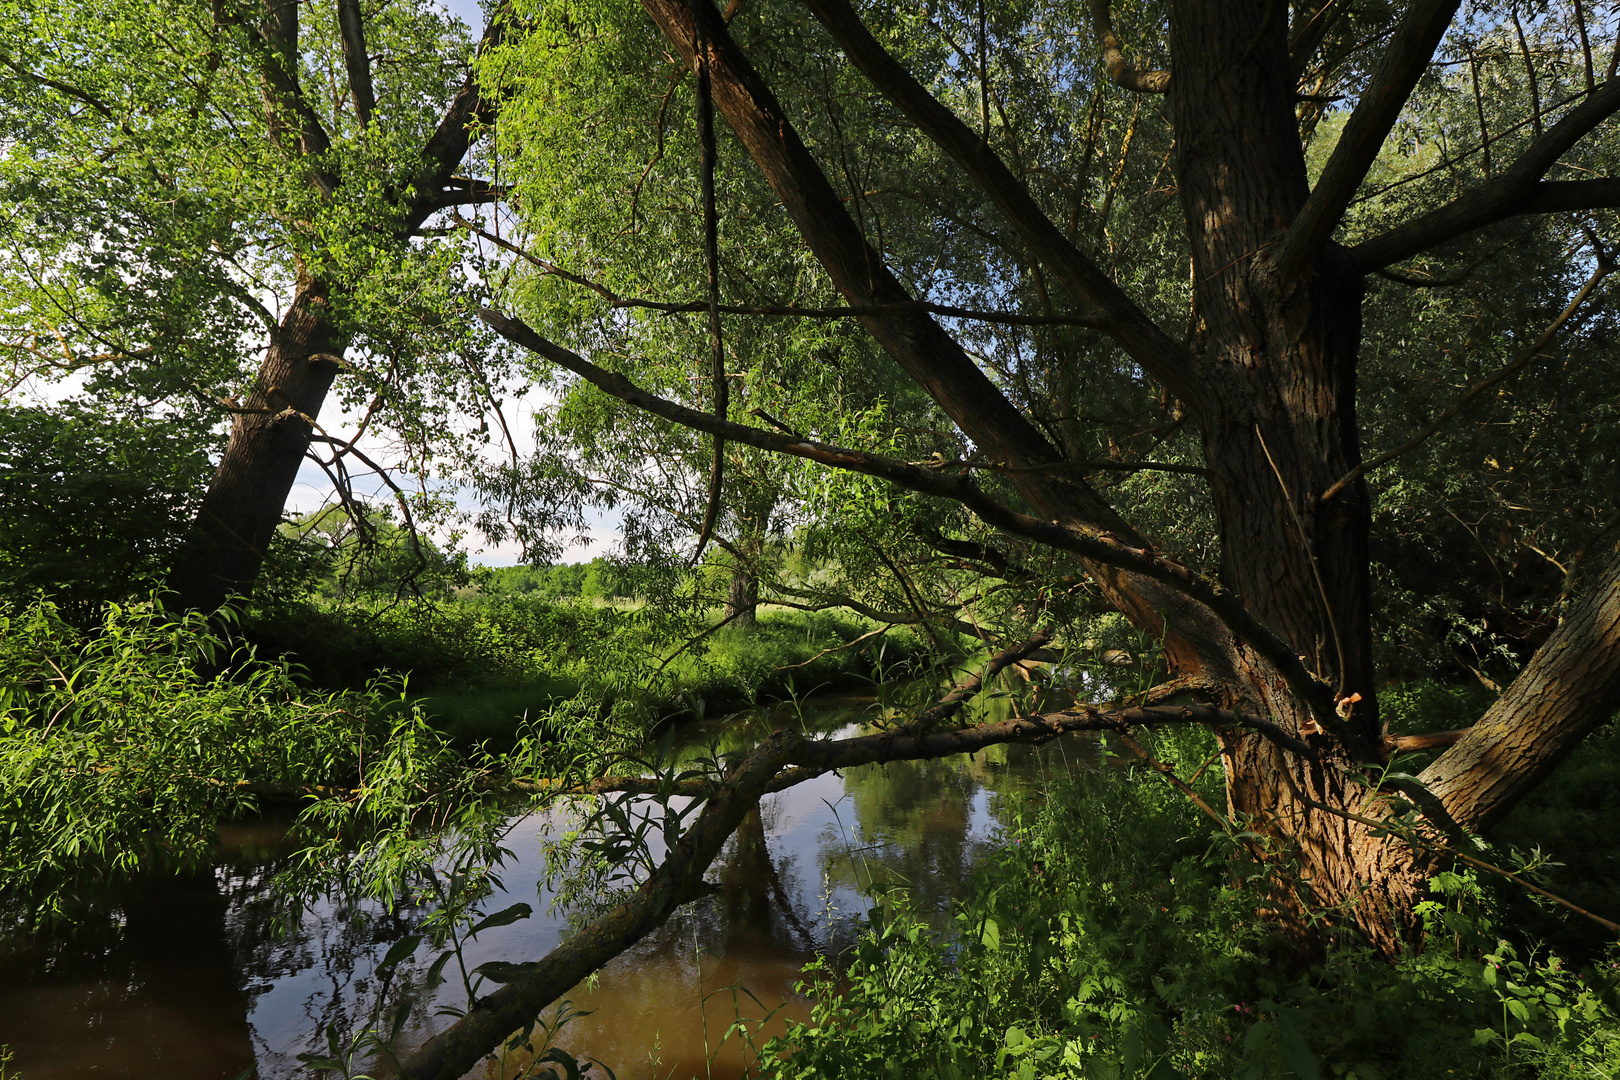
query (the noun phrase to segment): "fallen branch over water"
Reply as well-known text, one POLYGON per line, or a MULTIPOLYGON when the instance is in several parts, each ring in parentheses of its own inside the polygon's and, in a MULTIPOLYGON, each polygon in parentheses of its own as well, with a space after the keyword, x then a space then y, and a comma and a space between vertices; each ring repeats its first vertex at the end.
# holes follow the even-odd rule
MULTIPOLYGON (((738 823, 763 795, 785 789, 835 769, 873 763, 946 757, 1008 743, 1043 744, 1067 732, 1108 731, 1125 734, 1134 728, 1190 723, 1249 728, 1300 753, 1311 748, 1263 719, 1208 706, 1187 705, 1140 708, 1084 707, 937 732, 897 729, 837 740, 812 740, 790 730, 778 730, 716 778, 689 780, 673 785, 643 778, 605 777, 584 783, 488 778, 489 786, 561 795, 636 792, 692 795, 706 799, 698 819, 630 898, 525 970, 521 976, 475 1004, 465 1016, 406 1059, 400 1068, 404 1080, 452 1080, 461 1076, 573 986, 663 923, 676 908, 707 893, 702 877, 738 823)), ((1010 663, 1018 648, 1000 654, 1010 663)))

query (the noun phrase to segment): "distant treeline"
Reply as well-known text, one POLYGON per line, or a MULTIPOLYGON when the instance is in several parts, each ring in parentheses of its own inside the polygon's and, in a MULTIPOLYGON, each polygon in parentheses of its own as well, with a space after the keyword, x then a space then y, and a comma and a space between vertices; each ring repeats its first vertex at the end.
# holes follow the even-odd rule
POLYGON ((632 597, 633 590, 625 575, 608 560, 600 556, 587 563, 534 566, 524 565, 488 569, 477 574, 480 590, 493 594, 536 594, 551 599, 572 598, 605 600, 632 597))

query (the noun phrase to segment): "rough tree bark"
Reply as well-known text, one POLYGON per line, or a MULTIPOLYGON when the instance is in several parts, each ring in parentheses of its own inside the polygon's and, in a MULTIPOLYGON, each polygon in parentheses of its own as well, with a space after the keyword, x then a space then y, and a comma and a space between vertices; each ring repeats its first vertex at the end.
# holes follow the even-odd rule
POLYGON ((231 596, 247 592, 260 571, 266 546, 281 520, 285 503, 310 443, 314 421, 340 367, 344 343, 328 315, 328 290, 302 274, 295 299, 274 333, 253 392, 234 416, 229 441, 185 544, 172 567, 168 584, 178 608, 212 612, 231 596))
POLYGON ((733 567, 725 607, 725 618, 729 622, 750 626, 756 622, 756 614, 759 601, 759 585, 757 575, 751 567, 739 562, 733 567))

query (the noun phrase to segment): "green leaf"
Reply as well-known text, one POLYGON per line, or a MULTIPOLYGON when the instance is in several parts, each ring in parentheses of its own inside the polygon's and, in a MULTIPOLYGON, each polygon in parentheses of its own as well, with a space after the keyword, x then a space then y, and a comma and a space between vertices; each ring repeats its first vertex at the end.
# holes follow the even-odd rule
POLYGON ((533 912, 532 906, 520 902, 484 918, 470 929, 467 935, 474 937, 483 930, 508 925, 531 916, 533 912))
POLYGON ((540 1062, 551 1061, 562 1066, 565 1072, 564 1080, 581 1080, 583 1071, 575 1057, 560 1048, 552 1047, 536 1059, 540 1062))
POLYGON ((455 950, 445 950, 434 962, 429 969, 424 981, 424 994, 431 994, 444 980, 442 972, 446 964, 453 954, 455 950))
POLYGON ((404 937, 394 943, 378 966, 378 973, 382 974, 391 971, 408 956, 412 955, 423 939, 421 934, 412 934, 404 937))
POLYGON ((410 1014, 414 1003, 411 998, 405 998, 396 1009, 390 1027, 388 1040, 391 1044, 398 1039, 410 1014))
POLYGON ((302 1053, 297 1055, 297 1059, 315 1070, 340 1071, 344 1068, 340 1062, 330 1058, 311 1053, 302 1053))

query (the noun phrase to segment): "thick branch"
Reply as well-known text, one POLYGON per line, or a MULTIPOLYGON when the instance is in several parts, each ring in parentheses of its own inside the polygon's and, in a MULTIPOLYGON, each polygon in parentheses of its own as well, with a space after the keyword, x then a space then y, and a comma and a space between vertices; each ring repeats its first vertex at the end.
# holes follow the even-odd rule
POLYGON ((661 864, 626 902, 607 913, 540 960, 528 974, 478 1001, 459 1021, 427 1042, 401 1064, 402 1080, 455 1080, 474 1067, 482 1057, 512 1033, 530 1023, 553 1000, 662 923, 680 905, 704 894, 703 875, 746 813, 750 812, 803 739, 795 734, 779 730, 726 774, 724 782, 714 788, 697 820, 661 864))
POLYGON ((362 127, 368 127, 375 107, 375 100, 370 61, 366 46, 364 27, 358 0, 338 0, 338 17, 346 70, 352 99, 362 127))
POLYGON ((933 96, 874 39, 845 0, 807 0, 807 5, 865 76, 915 123, 925 135, 969 173, 1015 229, 1037 259, 1047 265, 1097 326, 1119 343, 1136 362, 1196 411, 1203 399, 1194 359, 1182 346, 1163 332, 1106 274, 1072 244, 1048 218, 1027 190, 989 146, 950 110, 933 96))
POLYGON ((1440 801, 1453 821, 1477 831, 1491 827, 1552 771, 1584 737, 1612 719, 1620 705, 1620 556, 1616 556, 1586 596, 1579 601, 1500 698, 1458 742, 1421 774, 1420 779, 1440 801))
MULTIPOLYGON (((717 155, 713 118, 711 78, 706 50, 702 46, 702 19, 694 19, 697 78, 697 105, 696 116, 700 161, 700 184, 703 219, 712 406, 715 416, 723 421, 729 417, 729 384, 725 370, 719 286, 718 220, 714 178, 717 155)), ((705 512, 690 563, 696 563, 716 525, 721 509, 725 466, 724 439, 717 435, 713 437, 711 468, 705 512)), ((710 0, 691 0, 695 7, 710 0)))
POLYGON ((1620 208, 1620 179, 1602 178, 1576 181, 1544 181, 1536 185, 1530 197, 1514 214, 1525 214, 1620 208))
MULTIPOLYGON (((527 974, 477 1002, 465 1016, 406 1059, 399 1073, 404 1080, 456 1080, 513 1032, 525 1026, 557 997, 664 922, 675 908, 706 893, 702 877, 744 815, 756 806, 761 796, 813 778, 828 771, 881 762, 947 757, 1005 743, 1043 743, 1069 731, 1110 731, 1127 736, 1133 728, 1193 723, 1252 729, 1289 751, 1314 759, 1311 748, 1262 718, 1201 705, 1107 709, 1091 706, 922 735, 893 731, 838 740, 812 741, 788 730, 777 730, 716 783, 701 780, 689 793, 708 795, 708 803, 666 859, 626 901, 529 967, 527 974)), ((1002 655, 1010 658, 1022 645, 1002 655)))
MULTIPOLYGON (((468 72, 458 92, 423 149, 413 187, 415 194, 407 208, 401 232, 406 236, 413 234, 431 214, 444 207, 443 194, 456 185, 455 175, 469 151, 476 129, 495 123, 496 103, 484 96, 475 64, 468 72)), ((511 14, 510 4, 503 3, 494 8, 477 49, 477 56, 482 57, 502 43, 511 14)))
POLYGON ((456 206, 489 204, 500 201, 508 196, 510 190, 477 178, 453 177, 439 191, 419 194, 413 205, 430 213, 456 206))
POLYGON ((1150 93, 1164 93, 1170 84, 1170 72, 1159 70, 1141 71, 1124 56, 1122 44, 1112 24, 1109 0, 1089 0, 1093 29, 1102 52, 1105 66, 1112 81, 1122 88, 1132 91, 1150 93))
POLYGON ((1297 216, 1273 261, 1279 275, 1285 278, 1299 273, 1317 257, 1327 243, 1433 55, 1461 0, 1414 0, 1392 36, 1373 78, 1363 92, 1316 186, 1297 216))
POLYGON ((641 390, 620 374, 605 370, 540 336, 522 322, 484 308, 480 317, 502 336, 582 376, 603 391, 651 413, 694 430, 721 434, 729 441, 886 479, 900 487, 958 502, 995 528, 1080 555, 1084 559, 1159 582, 1204 606, 1232 632, 1274 666, 1290 687, 1307 702, 1325 727, 1338 728, 1330 687, 1310 673, 1288 644, 1257 620, 1234 594, 1183 565, 1107 531, 1077 524, 1068 526, 1022 514, 989 497, 970 479, 860 451, 724 421, 641 390))
MULTIPOLYGON (((289 132, 295 136, 288 149, 307 159, 319 158, 330 150, 329 136, 302 92, 299 82, 299 12, 296 0, 266 0, 262 30, 248 27, 249 39, 260 54, 260 70, 267 127, 272 140, 287 146, 289 132)), ((311 183, 329 198, 337 188, 338 177, 309 161, 311 183)))
POLYGON ((1620 199, 1612 180, 1541 183, 1541 179, 1567 149, 1620 108, 1620 79, 1610 79, 1532 143, 1508 169, 1464 195, 1423 216, 1349 248, 1350 264, 1364 272, 1390 265, 1439 244, 1515 214, 1612 205, 1620 199))
MULTIPOLYGON (((852 306, 873 307, 913 303, 913 299, 888 268, 881 253, 871 247, 767 85, 740 50, 710 3, 681 0, 643 0, 643 5, 684 60, 695 66, 693 18, 703 19, 713 101, 755 161, 840 293, 852 306)), ((885 351, 978 444, 996 448, 1024 464, 1058 459, 1058 454, 949 334, 923 312, 863 315, 860 319, 885 351)), ((1075 492, 1093 521, 1118 517, 1092 490, 1076 483, 1075 492)))

